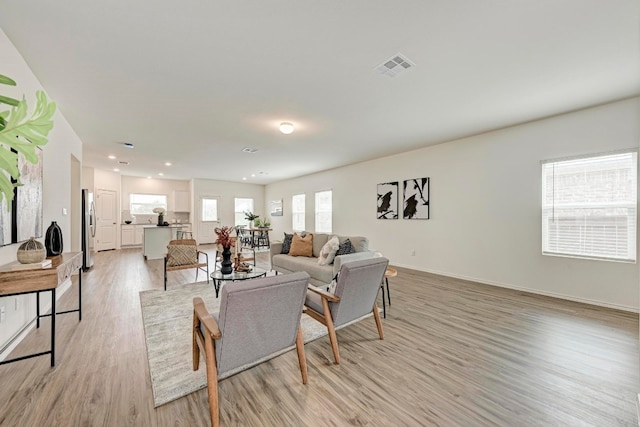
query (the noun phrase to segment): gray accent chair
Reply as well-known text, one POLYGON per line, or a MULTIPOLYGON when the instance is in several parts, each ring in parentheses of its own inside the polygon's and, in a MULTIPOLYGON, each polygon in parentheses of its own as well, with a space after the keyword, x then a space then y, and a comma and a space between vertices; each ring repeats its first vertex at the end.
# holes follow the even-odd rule
POLYGON ((339 352, 335 330, 344 327, 357 321, 372 312, 373 314, 380 339, 384 339, 383 329, 376 302, 377 297, 388 263, 388 258, 379 257, 350 262, 342 264, 337 280, 336 288, 334 293, 330 293, 321 288, 309 286, 305 302, 307 314, 327 327, 336 365, 340 363, 339 352))
POLYGON ((302 333, 300 322, 309 279, 308 273, 302 272, 292 274, 282 275, 233 283, 222 288, 219 312, 208 313, 202 298, 194 297, 193 344, 193 369, 198 371, 201 348, 204 352, 206 365, 208 393, 212 426, 219 426, 218 380, 265 361, 296 346, 303 384, 307 384, 307 370, 302 333))

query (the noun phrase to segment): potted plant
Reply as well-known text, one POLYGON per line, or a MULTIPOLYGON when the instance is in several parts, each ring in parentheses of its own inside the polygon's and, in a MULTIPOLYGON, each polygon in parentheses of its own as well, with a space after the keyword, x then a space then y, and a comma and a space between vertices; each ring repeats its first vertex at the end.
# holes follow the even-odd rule
POLYGON ((257 215, 253 213, 250 211, 244 211, 245 217, 246 220, 249 221, 249 228, 253 228, 253 221, 254 221, 259 218, 259 215, 257 215))
POLYGON ((222 274, 229 274, 233 272, 233 264, 231 260, 231 247, 235 242, 235 238, 231 236, 235 229, 234 227, 224 226, 223 227, 214 229, 217 236, 216 244, 218 244, 223 247, 222 255, 221 270, 222 274))
POLYGON ((262 227, 262 223, 260 219, 258 218, 257 217, 254 221, 254 227, 256 228, 260 228, 262 227))

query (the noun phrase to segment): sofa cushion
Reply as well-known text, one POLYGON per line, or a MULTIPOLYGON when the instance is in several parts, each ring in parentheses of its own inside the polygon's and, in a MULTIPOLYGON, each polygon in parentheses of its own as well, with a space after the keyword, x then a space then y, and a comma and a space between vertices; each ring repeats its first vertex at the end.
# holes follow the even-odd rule
POLYGON ((356 252, 349 238, 347 238, 341 243, 340 244, 338 249, 336 253, 336 256, 344 255, 346 254, 350 254, 356 252))
POLYGON ((314 233, 313 244, 313 257, 319 257, 322 249, 329 239, 330 236, 328 234, 320 233, 316 233, 315 235, 314 233))
POLYGON ((332 236, 322 248, 319 255, 318 260, 318 265, 327 265, 332 263, 339 247, 339 241, 337 236, 332 236))
POLYGON ((352 245, 355 250, 355 252, 361 252, 368 251, 368 240, 366 237, 358 236, 351 236, 349 237, 348 237, 351 242, 352 245))
POLYGON ((311 257, 313 254, 313 235, 314 234, 310 233, 303 237, 295 233, 292 240, 291 247, 289 253, 290 256, 298 256, 311 257))
POLYGON ((306 271, 315 281, 328 284, 330 283, 334 275, 332 266, 319 266, 317 258, 311 257, 295 257, 288 255, 277 254, 273 256, 272 261, 273 268, 276 270, 285 270, 291 272, 306 271))
POLYGON ((282 243, 282 247, 281 252, 283 254, 288 254, 290 250, 291 245, 293 236, 293 234, 290 234, 284 233, 284 239, 282 243))

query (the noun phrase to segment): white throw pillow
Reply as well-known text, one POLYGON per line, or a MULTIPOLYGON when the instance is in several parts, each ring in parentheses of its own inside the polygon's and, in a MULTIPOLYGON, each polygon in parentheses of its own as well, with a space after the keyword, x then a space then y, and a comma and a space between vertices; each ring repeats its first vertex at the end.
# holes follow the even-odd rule
POLYGON ((318 260, 318 265, 327 265, 332 263, 335 257, 340 244, 337 236, 332 236, 322 248, 319 255, 318 260))

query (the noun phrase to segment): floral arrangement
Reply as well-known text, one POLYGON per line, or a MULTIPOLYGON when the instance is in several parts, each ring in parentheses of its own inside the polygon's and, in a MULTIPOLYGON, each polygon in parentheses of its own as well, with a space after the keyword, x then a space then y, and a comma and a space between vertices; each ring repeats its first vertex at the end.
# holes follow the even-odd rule
POLYGON ((166 211, 164 208, 160 207, 157 207, 153 209, 153 213, 155 213, 159 215, 164 215, 166 211))
POLYGON ((259 218, 259 215, 255 215, 255 214, 249 211, 244 211, 245 217, 245 219, 249 221, 253 221, 259 218))
POLYGON ((228 226, 224 226, 220 228, 216 227, 214 231, 218 237, 215 243, 220 245, 225 248, 231 247, 235 243, 235 238, 231 236, 235 229, 236 228, 228 226))

